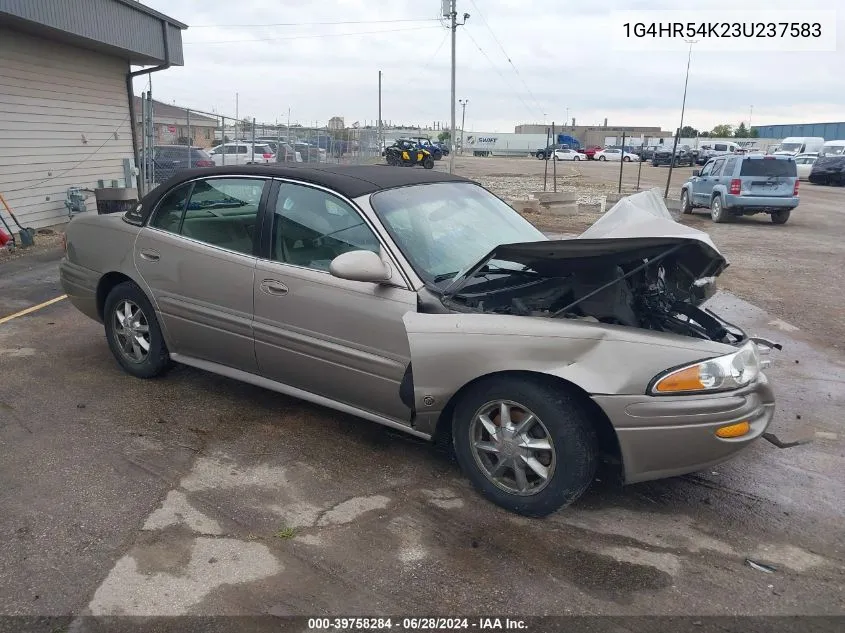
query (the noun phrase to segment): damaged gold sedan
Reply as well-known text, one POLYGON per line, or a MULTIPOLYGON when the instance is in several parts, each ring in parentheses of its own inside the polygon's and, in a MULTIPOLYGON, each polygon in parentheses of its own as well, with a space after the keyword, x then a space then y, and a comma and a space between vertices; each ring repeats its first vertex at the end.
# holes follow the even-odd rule
POLYGON ((384 167, 217 167, 181 174, 146 196, 137 209, 123 216, 76 217, 69 225, 60 279, 77 308, 104 324, 110 349, 123 369, 143 379, 161 374, 176 361, 324 405, 428 439, 448 439, 465 474, 488 499, 514 512, 543 517, 575 500, 587 489, 603 456, 618 462, 627 483, 693 472, 734 456, 763 433, 774 414, 774 397, 762 369, 761 354, 777 345, 750 336, 705 308, 726 261, 706 234, 674 222, 659 196, 649 191, 624 199, 577 239, 550 240, 494 195, 470 181, 443 173, 384 167))

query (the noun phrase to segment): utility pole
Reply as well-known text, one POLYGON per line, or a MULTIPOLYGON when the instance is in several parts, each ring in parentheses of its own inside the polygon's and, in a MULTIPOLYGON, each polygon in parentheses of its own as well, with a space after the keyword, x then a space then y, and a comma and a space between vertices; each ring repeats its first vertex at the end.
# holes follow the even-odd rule
POLYGON ((753 110, 753 105, 750 106, 749 119, 749 124, 748 129, 749 137, 751 133, 751 129, 753 110))
MULTIPOLYGON (((450 142, 454 148, 456 125, 456 32, 457 26, 465 24, 467 19, 470 17, 468 13, 463 13, 463 22, 457 22, 457 0, 443 0, 443 8, 445 17, 447 4, 448 3, 448 17, 450 18, 451 40, 451 117, 450 142)), ((454 170, 455 151, 450 151, 449 173, 452 174, 454 170)))
POLYGON ((377 138, 378 152, 381 153, 382 143, 382 71, 379 69, 378 76, 378 117, 377 138))
MULTIPOLYGON (((460 138, 461 154, 463 154, 464 140, 465 113, 466 107, 469 101, 468 98, 463 100, 459 100, 459 102, 462 107, 462 113, 461 134, 460 138)), ((451 151, 454 152, 456 148, 455 149, 454 138, 451 143, 452 147, 451 151)))
POLYGON ((689 44, 688 62, 687 64, 684 88, 680 121, 680 125, 676 134, 673 146, 673 152, 670 161, 669 170, 664 195, 664 199, 668 198, 669 190, 673 167, 676 159, 676 152, 680 137, 683 127, 683 123, 688 82, 691 58, 692 46, 699 40, 688 40, 683 40, 689 44))

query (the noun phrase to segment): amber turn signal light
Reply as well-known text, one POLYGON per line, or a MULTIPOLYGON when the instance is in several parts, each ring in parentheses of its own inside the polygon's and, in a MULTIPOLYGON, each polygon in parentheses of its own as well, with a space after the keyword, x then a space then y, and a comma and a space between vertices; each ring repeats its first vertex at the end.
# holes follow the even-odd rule
POLYGON ((718 428, 716 431, 716 435, 721 438, 734 438, 743 436, 750 432, 751 428, 749 422, 743 420, 742 422, 736 423, 718 428))

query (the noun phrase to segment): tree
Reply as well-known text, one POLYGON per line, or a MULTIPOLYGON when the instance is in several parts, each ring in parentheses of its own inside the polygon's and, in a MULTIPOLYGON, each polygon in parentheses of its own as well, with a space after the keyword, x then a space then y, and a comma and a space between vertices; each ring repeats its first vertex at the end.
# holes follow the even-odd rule
POLYGON ((445 143, 451 139, 451 135, 449 131, 443 131, 438 134, 438 141, 442 143, 445 143))
POLYGON ((734 136, 738 138, 748 138, 749 134, 748 130, 743 122, 741 122, 735 131, 734 136))
POLYGON ((759 138, 759 132, 756 128, 752 128, 749 133, 749 137, 752 138, 759 138))
POLYGON ((728 124, 722 124, 716 126, 711 130, 710 135, 711 137, 720 138, 729 137, 733 136, 733 126, 728 124))
POLYGON ((680 129, 680 136, 683 138, 691 138, 699 136, 699 131, 692 127, 687 125, 680 129))

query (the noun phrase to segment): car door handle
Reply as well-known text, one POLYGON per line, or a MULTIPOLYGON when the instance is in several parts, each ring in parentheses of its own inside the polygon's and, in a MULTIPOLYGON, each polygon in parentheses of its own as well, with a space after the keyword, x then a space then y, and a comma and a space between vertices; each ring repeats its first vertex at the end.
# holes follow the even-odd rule
POLYGON ((142 259, 153 262, 156 262, 160 260, 160 253, 154 250, 148 249, 142 249, 139 254, 142 259))
POLYGON ((284 284, 276 280, 268 279, 264 279, 260 286, 262 292, 270 295, 277 296, 287 295, 288 291, 288 287, 284 284))

